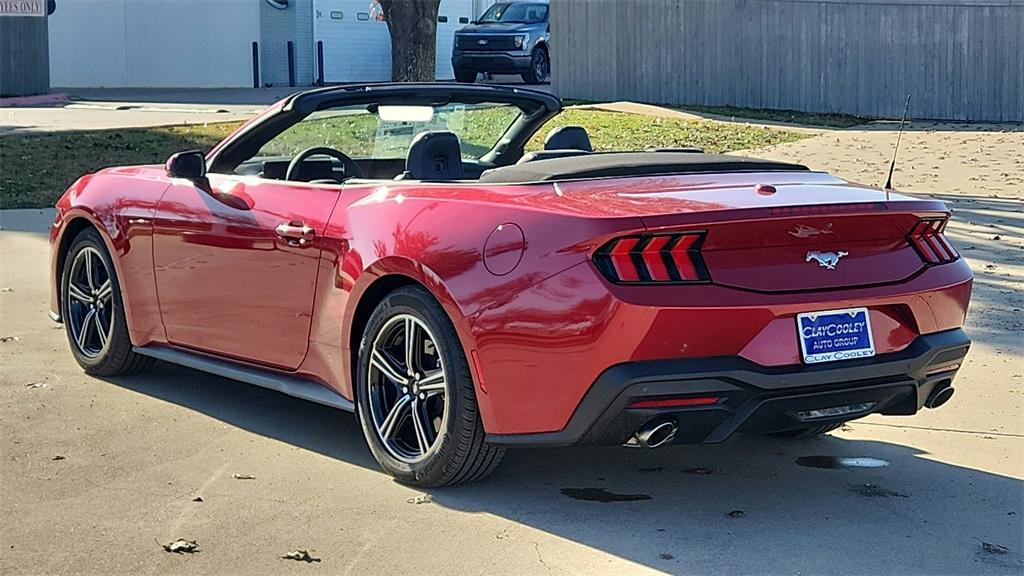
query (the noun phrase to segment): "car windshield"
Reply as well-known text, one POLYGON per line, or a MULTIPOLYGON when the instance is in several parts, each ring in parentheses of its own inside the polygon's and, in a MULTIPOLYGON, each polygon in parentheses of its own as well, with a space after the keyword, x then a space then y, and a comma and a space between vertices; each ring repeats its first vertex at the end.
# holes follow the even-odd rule
POLYGON ((491 6, 480 18, 477 22, 484 23, 493 23, 497 22, 508 23, 521 23, 532 24, 546 22, 548 11, 548 4, 516 2, 518 3, 498 3, 491 6))
POLYGON ((280 133, 261 148, 256 157, 270 157, 293 156, 301 151, 314 146, 328 146, 355 158, 394 159, 405 158, 413 138, 421 132, 442 130, 452 132, 459 138, 462 156, 466 159, 477 159, 494 147, 500 138, 520 115, 522 110, 509 104, 493 103, 450 103, 436 106, 414 106, 405 111, 390 109, 362 106, 343 106, 317 111, 280 133))

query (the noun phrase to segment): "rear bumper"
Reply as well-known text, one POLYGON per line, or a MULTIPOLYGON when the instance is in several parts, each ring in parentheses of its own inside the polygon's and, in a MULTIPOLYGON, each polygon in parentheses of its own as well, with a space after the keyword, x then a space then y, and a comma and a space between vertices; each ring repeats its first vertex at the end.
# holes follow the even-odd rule
POLYGON ((870 414, 911 415, 919 411, 935 387, 950 384, 971 343, 961 328, 917 337, 905 350, 867 359, 812 365, 764 367, 738 357, 647 361, 620 364, 607 369, 591 387, 562 431, 532 434, 490 434, 486 439, 494 444, 556 446, 580 444, 623 444, 645 423, 656 418, 674 418, 679 424, 676 443, 721 442, 735 432, 767 433, 857 418, 870 414), (720 400, 710 405, 664 408, 629 408, 638 401, 682 396, 716 397, 720 400), (867 403, 870 408, 843 416, 807 419, 798 412, 867 403))
POLYGON ((524 55, 515 55, 502 52, 454 52, 452 59, 452 64, 454 69, 481 72, 520 72, 528 70, 531 64, 531 55, 528 53, 524 55))

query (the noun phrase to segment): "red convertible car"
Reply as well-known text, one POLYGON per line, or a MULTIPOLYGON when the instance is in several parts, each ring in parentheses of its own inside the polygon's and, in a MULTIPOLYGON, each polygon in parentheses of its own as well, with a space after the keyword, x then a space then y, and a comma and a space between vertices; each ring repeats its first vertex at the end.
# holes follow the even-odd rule
POLYGON ((451 84, 382 84, 314 89, 283 99, 207 152, 178 152, 163 165, 109 168, 80 178, 59 200, 51 234, 52 318, 64 323, 72 353, 88 374, 127 375, 161 359, 357 413, 370 448, 382 467, 403 482, 428 487, 476 480, 493 471, 507 446, 603 444, 655 447, 670 443, 721 442, 736 431, 798 437, 823 433, 866 414, 907 415, 945 403, 970 343, 963 330, 973 275, 943 233, 950 213, 944 204, 850 183, 804 166, 686 150, 594 153, 584 128, 568 126, 547 133, 544 150, 524 152, 528 142, 562 107, 550 94, 516 88, 451 84))

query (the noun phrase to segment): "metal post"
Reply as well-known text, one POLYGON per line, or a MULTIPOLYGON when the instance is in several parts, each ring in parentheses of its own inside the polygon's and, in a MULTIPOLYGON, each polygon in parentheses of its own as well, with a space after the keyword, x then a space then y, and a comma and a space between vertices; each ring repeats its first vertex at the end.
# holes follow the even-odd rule
POLYGON ((289 87, 293 87, 296 85, 295 62, 294 45, 293 41, 287 41, 287 48, 289 87))
POLYGON ((259 56, 259 47, 258 42, 254 41, 252 44, 252 55, 253 77, 253 88, 261 88, 260 81, 259 56))
POLYGON ((325 84, 324 78, 324 60, 323 41, 317 41, 317 85, 322 86, 325 84))

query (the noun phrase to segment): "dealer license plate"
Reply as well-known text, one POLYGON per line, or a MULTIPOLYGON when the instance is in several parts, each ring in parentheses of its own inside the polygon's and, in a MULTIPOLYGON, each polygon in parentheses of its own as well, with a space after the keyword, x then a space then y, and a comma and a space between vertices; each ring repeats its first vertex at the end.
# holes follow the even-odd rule
POLYGON ((876 355, 871 333, 869 316, 867 308, 851 308, 847 309, 798 314, 796 320, 802 356, 805 363, 817 363, 870 357, 876 355))

